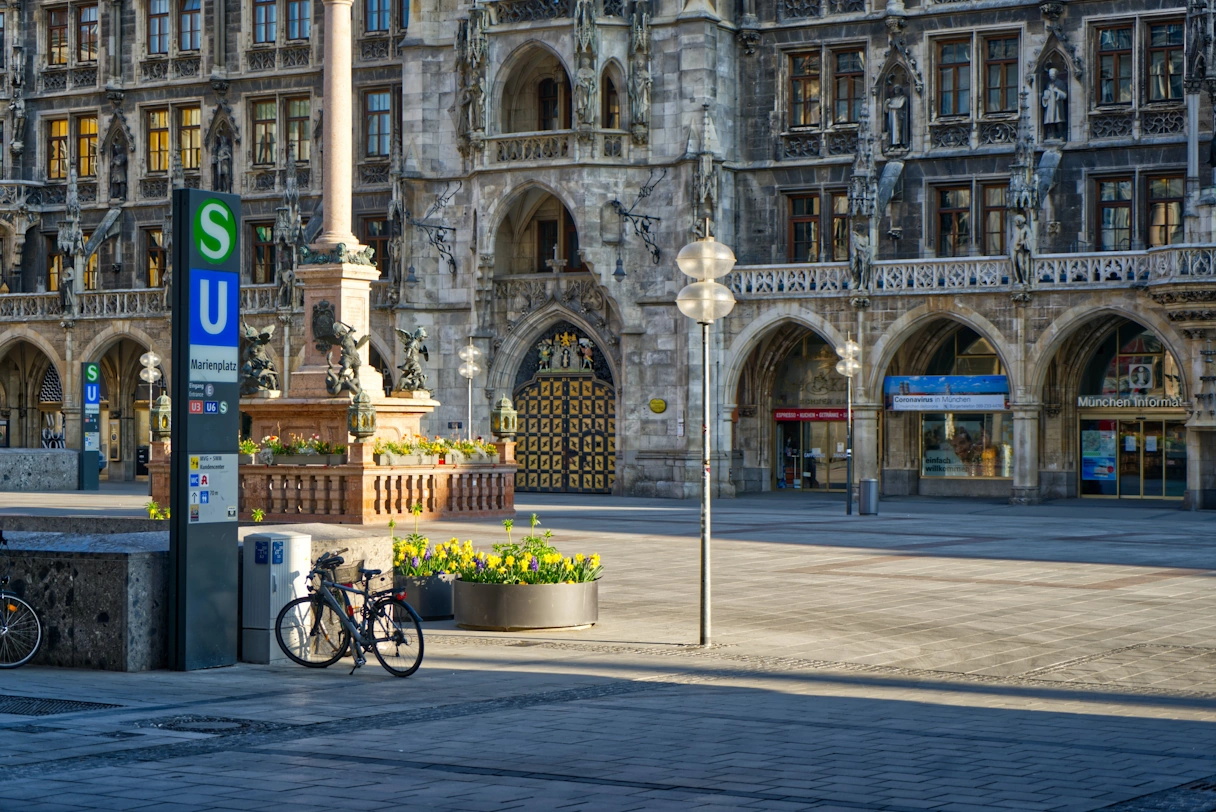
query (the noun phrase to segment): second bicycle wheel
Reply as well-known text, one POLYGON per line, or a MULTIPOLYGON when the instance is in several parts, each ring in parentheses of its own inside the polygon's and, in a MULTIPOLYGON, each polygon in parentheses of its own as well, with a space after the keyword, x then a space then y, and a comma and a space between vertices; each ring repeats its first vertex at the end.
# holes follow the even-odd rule
POLYGON ((0 593, 0 668, 16 668, 30 661, 36 653, 40 645, 42 636, 40 621, 32 608, 22 600, 8 593, 0 593))
POLYGON ((380 601, 373 607, 371 615, 371 632, 374 644, 374 652, 381 665, 394 676, 407 677, 417 670, 423 658, 423 637, 418 616, 408 604, 398 599, 388 598, 380 601))
POLYGON ((337 662, 349 649, 350 633, 334 610, 316 596, 298 598, 284 606, 276 620, 276 637, 281 650, 296 663, 309 667, 322 668, 337 662))

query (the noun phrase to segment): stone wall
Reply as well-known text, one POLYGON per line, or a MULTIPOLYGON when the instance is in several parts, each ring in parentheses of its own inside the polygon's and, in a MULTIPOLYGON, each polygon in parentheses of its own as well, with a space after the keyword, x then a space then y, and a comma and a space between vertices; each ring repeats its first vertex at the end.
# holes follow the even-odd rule
POLYGON ((8 448, 0 450, 0 491, 14 491, 25 492, 75 490, 78 485, 79 452, 71 449, 26 449, 8 448))

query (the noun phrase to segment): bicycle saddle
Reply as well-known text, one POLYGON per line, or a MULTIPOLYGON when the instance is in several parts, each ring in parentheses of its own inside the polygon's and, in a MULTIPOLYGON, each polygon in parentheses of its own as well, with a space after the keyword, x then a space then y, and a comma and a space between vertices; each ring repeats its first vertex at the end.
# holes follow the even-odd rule
POLYGON ((336 555, 326 554, 319 558, 315 565, 317 569, 333 569, 344 564, 344 559, 340 556, 336 555))
POLYGON ((359 570, 361 574, 365 577, 369 578, 374 577, 381 574, 381 569, 367 569, 360 566, 359 570))

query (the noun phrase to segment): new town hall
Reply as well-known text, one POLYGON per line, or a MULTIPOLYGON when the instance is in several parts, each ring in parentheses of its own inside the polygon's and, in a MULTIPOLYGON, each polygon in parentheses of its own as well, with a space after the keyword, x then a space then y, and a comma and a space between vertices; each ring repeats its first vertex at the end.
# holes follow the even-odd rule
MULTIPOLYGON (((490 405, 508 394, 520 412, 517 489, 693 497, 699 488, 700 330, 676 310, 676 251, 708 230, 737 253, 738 265, 725 279, 739 304, 711 330, 716 475, 720 493, 844 489, 846 380, 835 373, 835 347, 851 337, 863 348, 853 399, 858 477, 878 478, 885 494, 1177 499, 1191 507, 1216 507, 1216 305, 1210 93, 1216 88, 1212 13, 1201 3, 959 0, 522 0, 461 4, 447 0, 355 0, 355 231, 379 260, 367 360, 394 381, 402 354, 393 329, 428 331, 428 385, 443 404, 425 426, 440 435, 464 429, 468 392, 455 352, 471 340, 486 353, 487 370, 473 381, 473 431, 488 434, 490 405)), ((0 185, 0 416, 9 446, 79 441, 79 362, 100 360, 104 371, 103 438, 110 479, 137 477, 151 389, 140 381, 138 356, 149 348, 168 359, 168 193, 176 184, 235 191, 244 198, 244 319, 256 330, 274 325, 273 355, 287 376, 312 338, 292 266, 320 224, 320 10, 311 0, 148 0, 64 3, 29 0, 3 8, 4 180, 0 185)))

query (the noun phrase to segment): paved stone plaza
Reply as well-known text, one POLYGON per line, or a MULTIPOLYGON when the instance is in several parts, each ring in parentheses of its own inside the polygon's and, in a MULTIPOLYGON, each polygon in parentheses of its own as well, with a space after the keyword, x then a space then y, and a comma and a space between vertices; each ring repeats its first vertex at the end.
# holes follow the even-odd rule
MULTIPOLYGON (((535 509, 565 551, 599 551, 606 561, 599 626, 581 632, 496 635, 459 631, 449 623, 429 624, 426 661, 415 677, 398 681, 373 665, 358 671, 246 666, 203 672, 122 674, 29 667, 0 678, 0 810, 490 809, 1205 810, 1216 810, 1216 552, 1212 544, 1216 514, 1183 512, 1168 503, 1056 502, 1026 509, 979 501, 885 500, 879 517, 845 517, 842 503, 802 494, 774 494, 715 503, 715 648, 693 647, 697 634, 697 504, 659 500, 520 495, 520 522, 535 509), (100 704, 81 706, 19 703, 20 696, 100 704)), ((454 534, 488 544, 501 532, 488 523, 429 525, 432 540, 454 534)))

